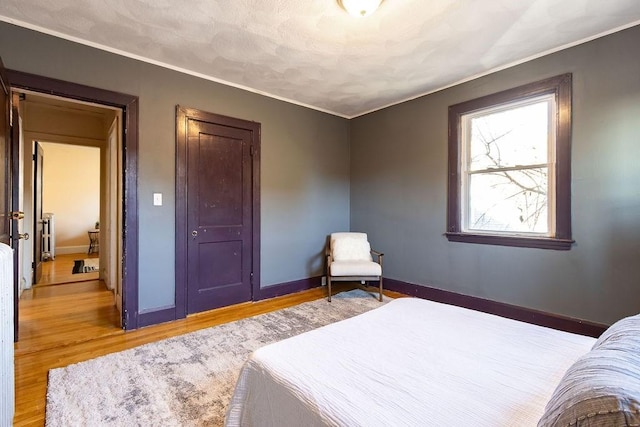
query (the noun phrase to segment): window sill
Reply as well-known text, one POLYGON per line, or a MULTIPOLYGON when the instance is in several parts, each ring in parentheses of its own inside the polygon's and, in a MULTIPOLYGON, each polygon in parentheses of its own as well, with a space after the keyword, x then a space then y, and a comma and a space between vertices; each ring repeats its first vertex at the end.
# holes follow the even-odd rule
POLYGON ((504 236, 464 233, 448 232, 444 234, 450 242, 458 242, 507 246, 559 250, 570 250, 575 240, 566 239, 534 237, 510 236, 504 236))

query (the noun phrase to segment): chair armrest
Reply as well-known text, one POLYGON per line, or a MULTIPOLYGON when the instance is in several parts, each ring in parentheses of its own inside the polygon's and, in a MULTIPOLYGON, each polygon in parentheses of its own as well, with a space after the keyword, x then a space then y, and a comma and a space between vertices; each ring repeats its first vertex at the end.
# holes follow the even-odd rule
POLYGON ((383 264, 383 259, 384 253, 379 252, 372 249, 371 252, 372 254, 377 256, 378 258, 378 265, 379 263, 382 268, 383 264))

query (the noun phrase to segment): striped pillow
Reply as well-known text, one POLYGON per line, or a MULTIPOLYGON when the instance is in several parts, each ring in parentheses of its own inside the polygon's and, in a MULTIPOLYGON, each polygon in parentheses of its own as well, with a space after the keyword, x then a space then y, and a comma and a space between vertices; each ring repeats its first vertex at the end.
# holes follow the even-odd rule
POLYGON ((567 371, 554 392, 545 409, 545 413, 539 422, 537 427, 560 426, 582 427, 611 426, 640 426, 640 337, 636 328, 640 321, 640 317, 636 316, 637 320, 631 321, 623 319, 610 327, 596 343, 591 351, 576 361, 567 371))

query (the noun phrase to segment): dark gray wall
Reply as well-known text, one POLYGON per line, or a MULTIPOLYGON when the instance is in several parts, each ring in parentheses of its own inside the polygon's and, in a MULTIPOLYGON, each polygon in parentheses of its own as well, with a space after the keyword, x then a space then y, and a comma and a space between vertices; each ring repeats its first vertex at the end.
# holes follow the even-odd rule
POLYGON ((630 29, 371 114, 352 120, 351 137, 351 230, 369 232, 373 246, 385 252, 386 277, 609 324, 626 315, 640 311, 640 26, 630 29), (574 247, 568 252, 447 242, 445 237, 447 197, 447 106, 484 95, 567 72, 573 73, 572 208, 574 247))
POLYGON ((0 22, 0 56, 9 68, 140 96, 139 202, 140 206, 140 309, 152 309, 174 303, 174 220, 175 104, 179 104, 262 123, 262 287, 321 274, 323 237, 336 230, 350 229, 368 231, 374 247, 384 250, 387 277, 606 323, 640 310, 640 135, 640 57, 636 48, 640 42, 640 28, 637 27, 351 121, 335 117, 6 24, 0 22), (446 220, 447 107, 452 104, 565 72, 574 73, 573 172, 573 227, 576 246, 568 252, 450 243, 443 236, 446 220), (152 192, 164 192, 164 207, 152 207, 152 192), (349 128, 351 132, 351 157, 349 146, 349 128))
POLYGON ((0 22, 0 54, 6 67, 17 70, 139 96, 139 172, 138 183, 140 228, 139 233, 139 309, 150 309, 172 305, 174 300, 175 190, 175 104, 262 123, 261 180, 261 282, 264 286, 322 275, 322 253, 326 235, 335 230, 348 230, 349 223, 349 121, 340 118, 226 86, 0 22), (162 192, 164 205, 160 207, 151 206, 153 192, 162 192))

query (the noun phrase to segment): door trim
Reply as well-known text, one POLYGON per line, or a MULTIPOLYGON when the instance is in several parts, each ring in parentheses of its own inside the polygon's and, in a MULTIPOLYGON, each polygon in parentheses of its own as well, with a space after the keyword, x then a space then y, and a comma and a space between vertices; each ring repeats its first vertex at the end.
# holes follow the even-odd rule
POLYGON ((36 286, 42 278, 42 260, 44 227, 42 222, 43 218, 43 188, 44 176, 43 171, 44 161, 43 148, 38 140, 34 140, 30 145, 32 145, 33 153, 32 169, 33 181, 32 205, 33 217, 31 222, 33 227, 32 232, 33 236, 32 257, 32 284, 36 286), (38 277, 38 269, 40 273, 38 277))
MULTIPOLYGON (((16 212, 21 210, 19 204, 19 174, 21 170, 20 165, 20 147, 21 141, 20 137, 22 133, 21 125, 22 125, 18 104, 14 98, 12 104, 12 122, 11 139, 6 144, 11 146, 9 152, 11 156, 7 165, 11 164, 11 169, 6 176, 10 179, 11 205, 11 211, 16 212)), ((21 246, 19 234, 20 234, 20 221, 24 222, 23 218, 18 220, 10 220, 10 245, 14 251, 13 262, 14 314, 14 342, 18 342, 19 338, 19 299, 21 291, 20 260, 20 250, 21 246)), ((9 89, 9 99, 14 96, 9 89)))
POLYGON ((176 274, 175 314, 177 319, 186 317, 187 311, 187 236, 188 232, 187 223, 187 122, 191 119, 215 123, 219 125, 251 131, 252 157, 252 272, 252 301, 259 299, 260 293, 260 157, 261 127, 260 123, 202 111, 177 105, 176 110, 176 223, 176 262, 175 266, 176 274))
POLYGON ((138 97, 134 96, 23 72, 7 69, 7 75, 12 88, 23 89, 83 101, 120 108, 123 112, 123 135, 124 177, 123 184, 124 188, 123 249, 123 319, 124 329, 129 330, 138 328, 138 198, 137 194, 138 160, 138 97))

